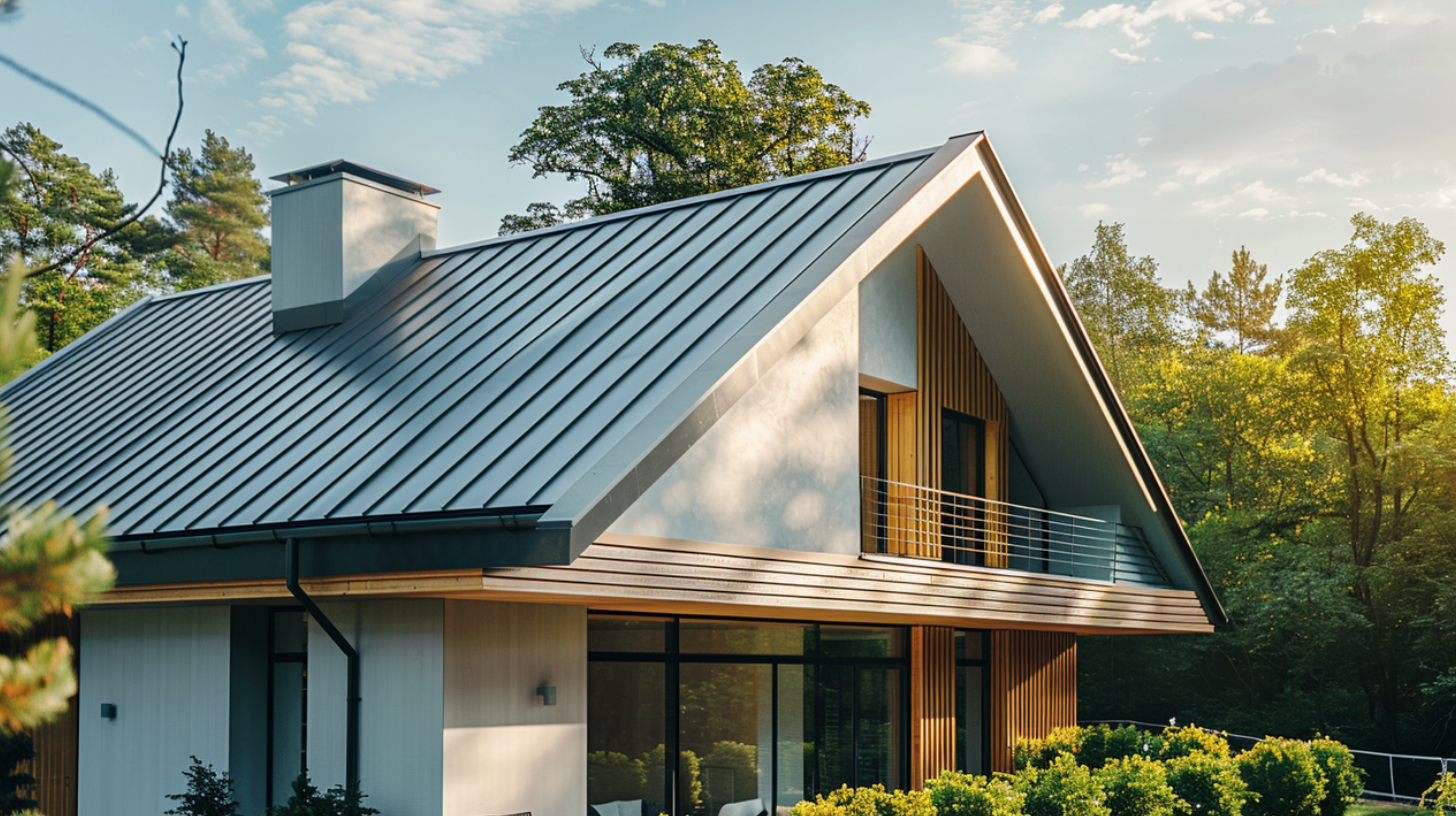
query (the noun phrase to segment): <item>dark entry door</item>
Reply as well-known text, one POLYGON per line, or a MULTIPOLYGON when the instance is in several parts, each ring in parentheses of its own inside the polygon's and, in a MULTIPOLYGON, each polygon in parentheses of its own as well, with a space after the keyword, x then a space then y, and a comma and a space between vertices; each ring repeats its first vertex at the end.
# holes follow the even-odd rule
POLYGON ((984 504, 978 499, 984 495, 984 442, 985 426, 983 420, 943 408, 941 436, 941 489, 947 494, 943 498, 942 521, 942 559, 956 563, 980 565, 985 563, 984 504))

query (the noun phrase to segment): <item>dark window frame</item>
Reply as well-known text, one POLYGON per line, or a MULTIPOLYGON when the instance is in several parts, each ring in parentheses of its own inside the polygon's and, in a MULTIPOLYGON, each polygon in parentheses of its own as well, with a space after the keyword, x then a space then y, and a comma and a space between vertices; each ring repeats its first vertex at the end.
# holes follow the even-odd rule
MULTIPOLYGON (((888 394, 863 387, 859 387, 859 396, 872 398, 875 402, 876 426, 875 433, 878 451, 874 477, 882 483, 888 481, 888 394)), ((874 552, 883 554, 888 552, 888 544, 885 532, 888 523, 887 504, 883 496, 877 493, 874 496, 875 508, 874 515, 876 527, 874 534, 875 547, 874 552)), ((862 488, 861 493, 862 501, 865 493, 862 488)), ((861 458, 864 451, 860 451, 861 458)))
MULTIPOLYGON (((955 762, 957 770, 964 773, 975 773, 990 774, 989 764, 991 747, 991 696, 990 691, 991 639, 987 630, 958 629, 955 634, 963 634, 966 638, 979 637, 981 641, 980 658, 956 657, 954 662, 957 675, 961 668, 975 667, 983 670, 983 681, 981 699, 982 719, 982 757, 988 766, 979 771, 967 771, 961 740, 956 740, 955 762)), ((958 676, 955 686, 957 695, 961 692, 958 676)), ((958 699, 956 705, 957 715, 963 707, 958 699)))
POLYGON ((276 652, 276 631, 275 618, 281 613, 304 614, 305 629, 308 621, 305 608, 301 606, 276 606, 268 608, 267 629, 267 653, 268 657, 266 745, 265 770, 265 801, 270 806, 283 804, 286 800, 274 802, 275 695, 276 664, 303 664, 300 745, 300 764, 302 768, 307 768, 308 678, 308 661, 307 642, 305 638, 303 651, 289 652, 276 652))
MULTIPOLYGON (((953 422, 971 426, 976 437, 975 459, 973 463, 975 486, 970 494, 984 501, 987 464, 986 459, 986 420, 948 408, 942 407, 940 416, 941 430, 940 446, 941 450, 941 488, 944 494, 967 495, 951 489, 945 483, 947 440, 946 427, 953 422)), ((985 564, 985 553, 981 547, 968 551, 963 548, 945 547, 942 551, 942 561, 981 566, 985 564)), ((969 522, 972 528, 985 531, 984 507, 973 502, 963 508, 947 497, 945 503, 963 512, 951 515, 961 523, 969 522)), ((953 540, 958 537, 944 530, 942 534, 944 540, 953 540)))

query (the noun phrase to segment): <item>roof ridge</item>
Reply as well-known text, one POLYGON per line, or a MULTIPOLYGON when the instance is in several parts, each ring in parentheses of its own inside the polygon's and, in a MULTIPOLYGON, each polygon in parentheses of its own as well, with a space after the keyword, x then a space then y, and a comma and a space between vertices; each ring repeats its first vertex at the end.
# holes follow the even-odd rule
POLYGON ((794 176, 787 177, 618 212, 606 214, 568 223, 504 236, 499 236, 454 246, 441 248, 422 253, 422 259, 478 250, 490 246, 500 245, 527 238, 535 239, 542 236, 581 228, 594 227, 617 220, 693 206, 711 201, 739 197, 769 189, 812 183, 828 178, 926 158, 941 148, 936 146, 794 176))

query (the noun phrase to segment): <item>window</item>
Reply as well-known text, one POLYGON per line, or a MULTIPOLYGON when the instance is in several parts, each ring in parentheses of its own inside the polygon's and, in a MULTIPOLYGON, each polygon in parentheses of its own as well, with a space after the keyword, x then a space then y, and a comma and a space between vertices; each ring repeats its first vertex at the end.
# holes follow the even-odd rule
POLYGON ((707 619, 594 615, 589 619, 588 800, 590 804, 642 799, 645 812, 695 816, 715 816, 726 804, 762 798, 771 813, 845 784, 903 786, 906 755, 907 661, 903 628, 707 619))
POLYGON ((954 563, 984 565, 987 546, 985 534, 985 508, 983 503, 970 497, 984 497, 985 464, 984 459, 985 421, 943 408, 941 442, 941 489, 946 493, 942 513, 943 559, 954 563))
POLYGON ((306 769, 307 677, 307 616, 301 608, 275 608, 269 610, 269 649, 267 796, 269 805, 282 805, 288 801, 293 780, 306 769))
POLYGON ((956 691, 956 763, 958 771, 983 775, 989 772, 987 760, 989 753, 989 712, 987 638, 984 632, 959 630, 955 633, 956 691))
POLYGON ((862 551, 886 553, 885 528, 885 501, 883 483, 887 476, 886 426, 887 418, 887 400, 885 395, 862 389, 859 396, 859 424, 862 528, 862 551))

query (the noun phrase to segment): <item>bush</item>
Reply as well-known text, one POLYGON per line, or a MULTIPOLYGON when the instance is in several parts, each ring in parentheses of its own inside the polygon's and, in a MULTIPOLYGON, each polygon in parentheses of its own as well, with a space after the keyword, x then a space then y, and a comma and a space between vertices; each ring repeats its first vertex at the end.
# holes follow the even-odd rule
POLYGON ((1055 729, 1046 738, 1019 738, 1013 752, 1014 768, 1018 771, 1030 768, 1045 768, 1058 756, 1065 753, 1076 757, 1081 749, 1083 729, 1074 726, 1055 729))
POLYGON ((1029 768, 1016 776, 1016 787, 1026 796, 1023 808, 1027 816, 1111 816, 1109 809, 1103 804, 1104 792, 1101 784, 1086 767, 1080 766, 1071 754, 1061 754, 1049 762, 1045 768, 1029 768))
POLYGON ((167 799, 179 803, 176 808, 165 812, 167 816, 240 816, 240 808, 234 799, 234 783, 226 770, 219 776, 210 765, 203 765, 196 756, 191 756, 191 766, 183 773, 187 780, 187 789, 184 793, 167 795, 167 799))
POLYGON ((1249 796, 1248 788, 1241 777, 1236 762, 1226 754, 1221 756, 1199 751, 1164 760, 1168 783, 1174 792, 1185 804, 1193 816, 1242 816, 1243 807, 1249 796))
POLYGON ((792 809, 791 816, 936 816, 936 809, 931 803, 929 791, 899 791, 889 792, 881 785, 877 785, 853 789, 846 786, 825 795, 818 796, 815 802, 801 802, 792 809))
POLYGON ((17 770, 20 765, 35 758, 32 737, 22 732, 13 734, 0 734, 0 814, 15 814, 27 812, 36 807, 37 803, 25 794, 33 789, 36 781, 32 775, 17 770))
POLYGON ((1319 806, 1321 816, 1342 816, 1348 806, 1356 801, 1364 789, 1366 772, 1356 766, 1353 754, 1345 745, 1332 739, 1318 737, 1309 743, 1309 748, 1326 779, 1325 795, 1319 806))
POLYGON ((1111 727, 1107 725, 1094 725, 1083 729, 1082 739, 1077 756, 1080 763, 1092 769, 1099 769, 1110 760, 1136 756, 1147 758, 1160 752, 1161 738, 1142 731, 1133 726, 1111 727))
POLYGON ((1231 751, 1227 740, 1216 734, 1189 724, 1189 726, 1169 727, 1162 732, 1160 750, 1157 757, 1164 760, 1187 756, 1199 751, 1215 757, 1230 758, 1231 751))
POLYGON ((1095 775, 1105 791, 1104 805, 1116 816, 1173 816, 1179 800, 1168 783, 1166 772, 1162 764, 1157 761, 1134 755, 1109 760, 1095 775))
POLYGON ((349 790, 337 785, 321 795, 304 771, 291 784, 293 793, 286 805, 269 807, 265 816, 369 816, 380 813, 375 809, 364 806, 361 801, 367 796, 356 790, 349 790))
POLYGON ((937 816, 1023 816, 1023 805, 1025 798, 1007 779, 968 775, 945 770, 938 778, 928 782, 927 788, 937 816))
POLYGON ((1422 794, 1421 805, 1440 813, 1448 809, 1456 810, 1456 774, 1449 773, 1444 773, 1422 794))
POLYGON ((1256 798, 1252 798, 1244 805, 1243 816, 1320 816, 1320 806, 1325 797, 1325 777, 1308 745, 1300 741, 1274 738, 1266 738, 1238 757, 1240 775, 1256 798))

